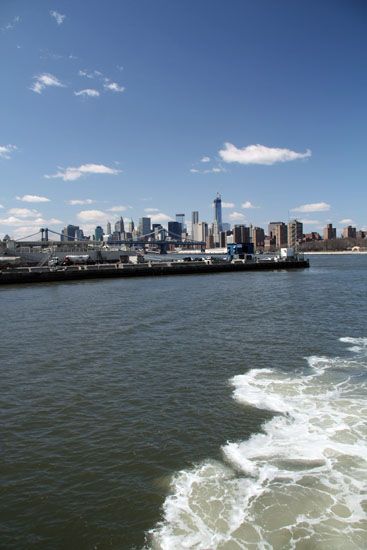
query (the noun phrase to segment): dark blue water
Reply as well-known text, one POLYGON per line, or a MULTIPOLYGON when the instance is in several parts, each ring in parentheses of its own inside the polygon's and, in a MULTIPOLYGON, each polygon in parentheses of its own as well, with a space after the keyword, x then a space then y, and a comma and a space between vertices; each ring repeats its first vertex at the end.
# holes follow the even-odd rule
MULTIPOLYGON (((159 548, 240 548, 266 539, 269 548, 310 548, 305 541, 313 534, 299 523, 276 540, 277 525, 270 526, 264 510, 278 502, 278 511, 291 508, 291 498, 279 504, 279 493, 272 486, 268 504, 256 499, 257 510, 251 510, 259 531, 249 535, 247 498, 254 479, 263 498, 258 473, 247 471, 242 459, 245 455, 258 470, 275 459, 264 451, 262 460, 240 445, 264 430, 263 426, 286 413, 275 408, 280 386, 290 389, 281 399, 288 403, 290 394, 314 395, 316 370, 324 396, 320 403, 328 400, 327 388, 343 382, 343 375, 316 362, 313 366, 304 358, 321 357, 353 363, 353 374, 364 384, 364 344, 341 342, 342 337, 359 338, 367 336, 366 272, 367 256, 311 256, 311 269, 290 272, 244 273, 48 284, 31 286, 0 288, 1 328, 1 457, 0 546, 6 548, 140 548, 145 544, 159 548), (265 388, 262 379, 232 379, 256 369, 271 369, 276 375, 265 388), (196 500, 190 503, 186 491, 193 491, 192 474, 200 473, 196 479, 196 500), (265 406, 254 398, 254 393, 264 401, 264 395, 273 401, 265 406), (300 378, 306 381, 302 388, 289 385, 300 378), (208 511, 204 505, 211 499, 217 503, 208 511), (238 445, 226 449, 226 441, 238 445), (185 478, 172 477, 180 471, 185 478), (242 515, 237 526, 232 521, 242 515), (352 353, 348 347, 360 347, 352 353)), ((358 510, 344 501, 315 503, 316 516, 332 523, 332 506, 349 506, 349 513, 340 509, 349 530, 359 531, 358 510)), ((317 535, 319 547, 326 548, 331 533, 324 526, 317 535)), ((349 491, 357 503, 359 486, 353 477, 349 491)), ((354 423, 348 436, 356 449, 359 444, 354 423)), ((348 389, 350 399, 360 407, 355 385, 348 389)), ((350 548, 364 547, 357 536, 350 548)), ((347 548, 344 536, 334 544, 347 548)), ((298 476, 293 485, 306 483, 298 476)), ((343 532, 343 526, 329 527, 343 532)), ((275 477, 269 483, 280 483, 275 477)))

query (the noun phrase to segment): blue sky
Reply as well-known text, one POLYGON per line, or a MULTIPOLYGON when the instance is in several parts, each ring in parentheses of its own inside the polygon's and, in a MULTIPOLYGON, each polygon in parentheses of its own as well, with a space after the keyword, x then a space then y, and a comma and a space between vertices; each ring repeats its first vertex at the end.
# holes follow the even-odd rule
POLYGON ((366 227, 366 189, 367 5, 361 0, 332 0, 303 2, 264 0, 104 0, 0 0, 0 39, 2 74, 0 156, 0 238, 6 233, 20 237, 46 225, 56 230, 71 222, 90 230, 97 224, 115 220, 119 215, 135 218, 150 214, 155 221, 165 222, 177 213, 198 210, 202 220, 213 221, 211 202, 219 191, 224 202, 224 221, 266 226, 269 221, 297 217, 305 222, 305 231, 318 231, 330 220, 339 228, 349 224, 366 227))

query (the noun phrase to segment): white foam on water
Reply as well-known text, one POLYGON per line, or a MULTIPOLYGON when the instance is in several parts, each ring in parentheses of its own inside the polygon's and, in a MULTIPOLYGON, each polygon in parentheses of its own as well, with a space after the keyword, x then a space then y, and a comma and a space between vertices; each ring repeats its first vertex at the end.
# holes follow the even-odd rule
POLYGON ((362 338, 343 337, 339 339, 341 342, 346 343, 355 344, 347 349, 352 352, 357 353, 358 353, 362 352, 367 349, 367 338, 362 338))
POLYGON ((164 502, 162 522, 149 533, 149 544, 152 549, 264 549, 361 549, 367 547, 367 405, 365 397, 366 377, 357 376, 367 368, 367 338, 342 338, 342 342, 358 346, 353 361, 337 358, 309 357, 306 372, 292 374, 266 369, 255 369, 231 379, 234 399, 242 405, 273 411, 275 416, 263 425, 263 431, 252 436, 246 441, 227 443, 223 448, 224 463, 207 461, 195 468, 177 473, 172 483, 172 493, 164 502))

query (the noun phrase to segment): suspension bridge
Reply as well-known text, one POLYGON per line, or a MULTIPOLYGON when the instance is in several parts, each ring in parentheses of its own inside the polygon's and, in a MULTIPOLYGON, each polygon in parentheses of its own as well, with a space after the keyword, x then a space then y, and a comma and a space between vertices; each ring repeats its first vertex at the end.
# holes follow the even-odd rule
POLYGON ((75 237, 68 236, 48 228, 40 228, 37 232, 17 239, 14 242, 19 246, 26 246, 31 247, 38 246, 45 247, 52 246, 73 245, 77 248, 84 248, 91 245, 97 248, 106 247, 125 246, 131 249, 142 249, 146 251, 149 248, 154 248, 159 250, 161 254, 165 254, 170 247, 179 248, 187 248, 205 250, 206 245, 205 241, 197 241, 189 238, 183 239, 182 236, 171 232, 163 228, 140 236, 134 239, 116 239, 104 241, 88 239, 83 240, 79 240, 75 237), (61 239, 60 240, 52 239, 53 234, 61 239), (36 239, 37 235, 40 238, 36 239))

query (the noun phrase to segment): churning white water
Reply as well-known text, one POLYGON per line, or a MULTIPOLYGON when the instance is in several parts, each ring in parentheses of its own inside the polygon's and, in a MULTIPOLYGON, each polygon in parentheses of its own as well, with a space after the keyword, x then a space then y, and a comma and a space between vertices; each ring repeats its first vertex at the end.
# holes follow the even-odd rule
POLYGON ((223 463, 209 460, 193 469, 179 472, 172 481, 172 491, 164 503, 162 522, 150 532, 150 546, 155 549, 284 549, 361 549, 367 547, 367 404, 366 400, 367 378, 367 338, 347 338, 341 339, 352 353, 349 358, 309 357, 304 371, 293 373, 264 369, 255 369, 231 379, 234 399, 251 414, 251 407, 273 411, 274 417, 263 425, 263 430, 244 441, 227 443, 223 448, 223 463))

